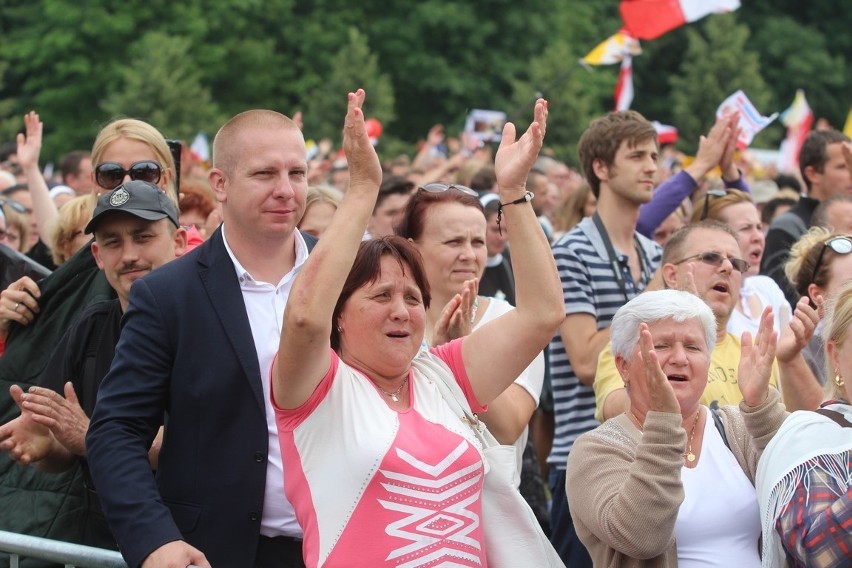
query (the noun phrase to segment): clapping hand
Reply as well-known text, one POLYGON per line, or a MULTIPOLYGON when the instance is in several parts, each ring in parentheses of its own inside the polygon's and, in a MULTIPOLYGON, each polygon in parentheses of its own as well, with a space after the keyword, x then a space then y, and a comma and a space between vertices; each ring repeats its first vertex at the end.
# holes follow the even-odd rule
POLYGON ((753 344, 750 332, 743 332, 741 339, 741 356, 738 371, 738 384, 745 403, 751 407, 756 407, 765 401, 768 394, 769 383, 776 352, 778 334, 773 328, 773 322, 774 318, 771 306, 767 306, 762 315, 759 328, 753 344))
POLYGON ((478 287, 478 279, 471 279, 464 283, 462 291, 454 296, 446 305, 436 323, 431 342, 431 346, 437 346, 452 340, 469 335, 472 331, 476 314, 478 287))
POLYGON ((782 331, 778 343, 776 355, 778 360, 785 363, 794 359, 806 347, 813 336, 820 317, 818 311, 810 306, 810 300, 806 297, 802 297, 798 301, 791 321, 786 329, 782 331))
POLYGON ((644 368, 646 387, 649 397, 649 410, 670 413, 681 413, 680 404, 668 379, 661 367, 654 347, 653 338, 647 324, 641 322, 639 343, 641 356, 644 368))
POLYGON ((0 451, 6 451, 12 459, 26 465, 40 461, 49 455, 52 444, 51 434, 48 428, 33 420, 33 413, 26 410, 22 404, 23 390, 16 385, 12 385, 9 390, 13 399, 22 411, 21 415, 0 427, 0 451))

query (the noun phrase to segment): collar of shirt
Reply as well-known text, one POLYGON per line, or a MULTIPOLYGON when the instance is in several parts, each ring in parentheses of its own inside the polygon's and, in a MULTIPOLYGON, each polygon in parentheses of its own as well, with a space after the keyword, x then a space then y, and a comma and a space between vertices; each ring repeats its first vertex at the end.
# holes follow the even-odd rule
MULTIPOLYGON (((223 223, 221 228, 223 241, 226 250, 234 265, 240 284, 241 288, 252 287, 260 284, 242 265, 233 252, 229 245, 227 240, 225 223, 223 223)), ((280 283, 275 283, 277 288, 298 271, 307 259, 308 255, 308 250, 307 245, 300 232, 294 230, 295 238, 296 257, 293 270, 284 275, 280 283)))

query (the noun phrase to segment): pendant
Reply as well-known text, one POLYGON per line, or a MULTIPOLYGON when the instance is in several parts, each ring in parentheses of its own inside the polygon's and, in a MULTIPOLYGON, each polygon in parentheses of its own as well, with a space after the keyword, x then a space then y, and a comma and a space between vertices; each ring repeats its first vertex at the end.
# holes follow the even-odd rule
POLYGON ((692 463, 693 462, 696 460, 696 457, 694 453, 690 452, 688 452, 685 456, 688 462, 692 463))
MULTIPOLYGON (((393 402, 399 402, 399 398, 398 398, 397 394, 393 393, 389 395, 391 396, 390 397, 393 402)), ((691 461, 694 460, 694 455, 692 459, 691 461)))

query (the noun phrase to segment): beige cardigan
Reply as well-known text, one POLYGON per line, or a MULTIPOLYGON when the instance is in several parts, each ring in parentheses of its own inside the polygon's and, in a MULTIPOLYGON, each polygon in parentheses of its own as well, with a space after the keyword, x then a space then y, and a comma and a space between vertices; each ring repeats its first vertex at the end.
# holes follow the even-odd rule
MULTIPOLYGON (((675 521, 684 496, 681 478, 686 437, 680 414, 649 412, 645 420, 643 436, 625 414, 612 418, 594 430, 579 437, 571 450, 567 464, 566 489, 571 514, 577 534, 590 553, 596 567, 677 567, 677 550, 674 534, 675 521)), ((743 404, 721 408, 721 416, 729 445, 744 472, 753 483, 758 457, 787 416, 778 391, 770 388, 768 400, 752 409, 743 404)))

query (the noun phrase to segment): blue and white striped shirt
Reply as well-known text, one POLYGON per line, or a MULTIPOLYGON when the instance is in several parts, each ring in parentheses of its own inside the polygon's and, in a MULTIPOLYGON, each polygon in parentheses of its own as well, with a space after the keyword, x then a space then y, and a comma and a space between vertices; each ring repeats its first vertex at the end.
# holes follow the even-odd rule
MULTIPOLYGON (((588 313, 596 318, 598 330, 609 327, 616 311, 626 302, 624 294, 614 274, 604 242, 591 217, 587 217, 554 244, 552 248, 562 285, 566 315, 588 313)), ((583 433, 594 429, 599 424, 595 418, 595 400, 593 388, 581 383, 575 374, 567 355, 561 334, 557 333, 550 344, 550 359, 555 418, 554 442, 548 463, 560 469, 566 468, 567 458, 575 440, 583 433)), ((637 233, 637 238, 643 249, 642 262, 649 264, 638 285, 634 281, 629 268, 627 255, 616 249, 627 294, 631 299, 645 289, 661 262, 662 249, 658 244, 637 233)))

